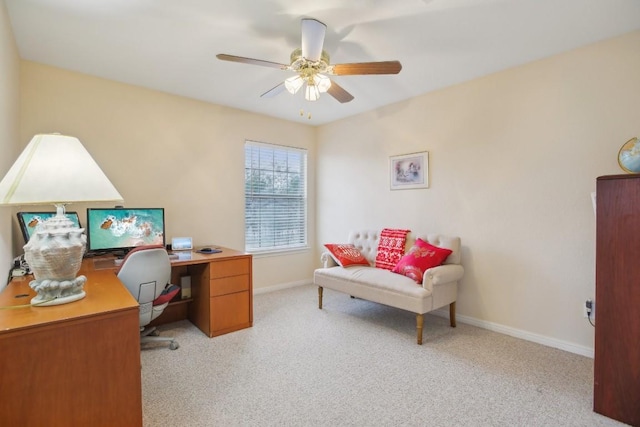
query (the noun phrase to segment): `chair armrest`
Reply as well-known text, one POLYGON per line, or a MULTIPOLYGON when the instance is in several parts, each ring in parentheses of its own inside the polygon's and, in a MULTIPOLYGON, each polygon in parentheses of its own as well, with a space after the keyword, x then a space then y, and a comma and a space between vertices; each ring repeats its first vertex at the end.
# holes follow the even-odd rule
POLYGON ((454 282, 462 278, 464 274, 464 269, 461 265, 451 264, 442 265, 428 269, 424 272, 423 279, 423 288, 433 291, 433 286, 443 284, 454 282))
POLYGON ((338 265, 328 251, 321 254, 321 262, 323 263, 323 267, 326 268, 338 266, 338 265))

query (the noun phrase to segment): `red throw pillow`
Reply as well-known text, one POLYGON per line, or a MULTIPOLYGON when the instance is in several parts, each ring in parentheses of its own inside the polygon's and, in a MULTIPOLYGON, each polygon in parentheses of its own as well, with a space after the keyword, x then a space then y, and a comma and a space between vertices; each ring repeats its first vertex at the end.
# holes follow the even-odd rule
POLYGON ((423 279, 423 275, 426 270, 441 265, 452 252, 450 249, 442 248, 434 246, 418 238, 413 246, 406 255, 403 256, 392 271, 406 276, 414 280, 420 285, 423 279))
POLYGON ((398 229, 390 229, 386 228, 382 230, 379 240, 375 262, 375 267, 390 270, 394 268, 405 252, 406 236, 410 230, 398 229))
POLYGON ((324 246, 328 249, 332 257, 340 266, 345 267, 356 265, 364 265, 368 266, 370 265, 366 258, 362 254, 353 244, 325 244, 324 246))

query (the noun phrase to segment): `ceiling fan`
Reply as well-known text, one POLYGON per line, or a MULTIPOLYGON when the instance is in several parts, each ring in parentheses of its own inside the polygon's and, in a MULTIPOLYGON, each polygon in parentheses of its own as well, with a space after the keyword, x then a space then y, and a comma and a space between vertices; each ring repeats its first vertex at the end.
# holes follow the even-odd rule
POLYGON ((290 64, 285 64, 225 54, 216 55, 218 59, 222 60, 264 66, 297 73, 260 96, 265 97, 274 97, 285 89, 294 95, 300 88, 305 87, 305 98, 310 101, 318 100, 320 93, 326 92, 340 102, 345 103, 355 99, 352 95, 327 76, 332 75, 339 76, 348 75, 387 74, 398 74, 402 68, 401 62, 397 61, 367 62, 357 63, 330 64, 329 55, 323 48, 326 29, 326 25, 316 19, 304 18, 301 25, 302 40, 301 47, 294 50, 290 57, 290 64))

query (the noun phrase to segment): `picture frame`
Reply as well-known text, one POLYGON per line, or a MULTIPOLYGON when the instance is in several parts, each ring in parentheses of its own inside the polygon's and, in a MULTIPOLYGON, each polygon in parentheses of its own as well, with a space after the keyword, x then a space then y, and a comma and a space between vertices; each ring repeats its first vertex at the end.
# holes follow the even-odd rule
POLYGON ((390 190, 417 189, 429 188, 429 178, 428 151, 400 155, 390 156, 390 190))

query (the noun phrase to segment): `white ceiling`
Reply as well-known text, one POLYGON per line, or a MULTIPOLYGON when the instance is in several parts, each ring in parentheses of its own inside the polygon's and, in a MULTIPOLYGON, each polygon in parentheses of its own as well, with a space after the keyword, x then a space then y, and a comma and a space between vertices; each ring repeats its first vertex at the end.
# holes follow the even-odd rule
POLYGON ((311 125, 319 125, 406 99, 454 84, 628 32, 640 29, 640 0, 219 0, 5 0, 21 58, 96 76, 311 125), (222 53, 288 64, 291 51, 300 46, 300 18, 314 17, 328 25, 324 46, 333 63, 399 60, 404 67, 398 75, 337 76, 333 79, 356 98, 342 105, 326 93, 316 102, 305 101, 301 90, 295 95, 284 92, 274 98, 260 98, 261 94, 278 84, 292 73, 270 68, 217 60, 215 54, 222 53))

